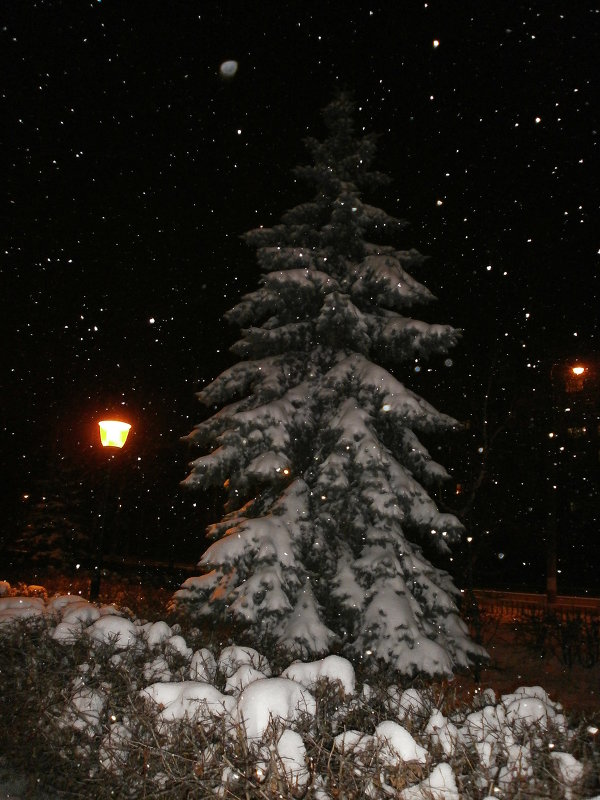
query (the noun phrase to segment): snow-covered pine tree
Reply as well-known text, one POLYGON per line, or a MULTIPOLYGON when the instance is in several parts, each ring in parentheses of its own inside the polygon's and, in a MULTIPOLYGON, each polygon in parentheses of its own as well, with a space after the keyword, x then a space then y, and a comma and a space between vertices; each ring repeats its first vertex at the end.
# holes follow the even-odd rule
POLYGON ((435 299, 428 289, 408 274, 425 260, 415 249, 401 250, 375 240, 397 241, 406 223, 363 201, 363 193, 387 179, 370 168, 375 152, 374 137, 355 135, 352 101, 343 93, 323 110, 327 132, 324 141, 306 140, 313 164, 296 169, 316 190, 312 200, 289 210, 274 228, 249 231, 245 239, 256 248, 263 275, 258 289, 245 296, 225 317, 242 328, 242 337, 231 349, 240 359, 199 393, 199 400, 215 413, 195 428, 187 439, 209 453, 196 459, 184 484, 193 490, 223 484, 229 493, 225 516, 207 530, 213 541, 199 561, 203 574, 187 580, 174 596, 174 605, 193 614, 242 622, 252 641, 272 640, 289 655, 311 658, 335 648, 352 657, 407 673, 448 674, 486 656, 472 640, 456 609, 456 589, 449 574, 433 566, 423 553, 424 540, 443 551, 462 534, 457 518, 440 512, 426 488, 448 477, 445 469, 434 461, 417 437, 457 425, 377 364, 385 363, 396 371, 430 354, 444 352, 456 343, 458 332, 448 325, 430 324, 405 316, 408 308, 435 299))

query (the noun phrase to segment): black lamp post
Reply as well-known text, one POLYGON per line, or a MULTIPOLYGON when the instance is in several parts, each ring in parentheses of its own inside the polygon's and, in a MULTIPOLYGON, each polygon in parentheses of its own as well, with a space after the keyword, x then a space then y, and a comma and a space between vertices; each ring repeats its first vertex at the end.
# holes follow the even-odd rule
POLYGON ((122 421, 114 420, 103 420, 99 422, 101 444, 103 448, 109 448, 113 450, 110 454, 106 471, 104 493, 102 504, 100 523, 95 551, 95 559, 90 586, 90 601, 96 601, 99 596, 102 570, 103 566, 105 521, 110 483, 110 469, 115 448, 119 450, 124 446, 131 428, 130 424, 122 421))

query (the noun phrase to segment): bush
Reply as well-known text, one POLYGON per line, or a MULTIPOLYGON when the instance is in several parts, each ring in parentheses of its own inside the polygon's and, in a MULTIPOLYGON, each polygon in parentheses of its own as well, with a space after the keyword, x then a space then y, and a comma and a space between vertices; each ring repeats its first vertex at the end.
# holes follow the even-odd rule
POLYGON ((178 625, 143 623, 131 613, 99 608, 73 598, 21 603, 21 611, 31 608, 31 615, 11 621, 12 597, 0 598, 0 643, 3 663, 0 672, 0 748, 18 771, 29 776, 31 788, 40 784, 55 797, 234 798, 399 798, 403 800, 475 800, 490 795, 505 798, 588 798, 600 792, 598 735, 589 719, 569 723, 540 687, 518 690, 497 700, 491 690, 482 691, 468 704, 460 703, 446 685, 423 680, 404 685, 364 674, 355 689, 353 668, 342 658, 335 662, 340 681, 321 662, 293 667, 296 683, 283 676, 264 656, 216 636, 210 647, 199 630, 184 630, 178 625), (261 725, 260 736, 251 736, 240 711, 246 680, 265 680, 265 699, 292 685, 299 687, 294 697, 310 698, 305 708, 295 707, 286 722, 274 714, 261 725))

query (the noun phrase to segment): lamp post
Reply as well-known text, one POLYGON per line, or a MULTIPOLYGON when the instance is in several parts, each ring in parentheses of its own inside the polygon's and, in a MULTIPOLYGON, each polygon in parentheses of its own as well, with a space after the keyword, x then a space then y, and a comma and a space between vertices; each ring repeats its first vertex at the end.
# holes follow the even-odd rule
POLYGON ((565 476, 559 469, 559 460, 565 460, 565 445, 569 433, 579 430, 564 419, 564 414, 570 413, 578 395, 583 395, 586 382, 590 376, 590 367, 576 359, 575 362, 558 362, 553 365, 550 376, 552 387, 551 411, 552 429, 548 435, 551 441, 550 486, 548 525, 546 585, 547 602, 551 604, 556 602, 558 587, 558 539, 559 517, 559 492, 565 492, 565 476), (568 407, 563 408, 568 398, 568 407), (559 400, 563 405, 558 406, 559 400))
POLYGON ((115 449, 119 450, 124 446, 131 428, 131 424, 117 420, 101 420, 99 424, 101 444, 103 448, 110 448, 111 450, 106 471, 104 493, 99 530, 96 544, 95 561, 90 586, 90 601, 96 601, 99 596, 101 577, 103 565, 105 520, 110 481, 110 469, 115 449))

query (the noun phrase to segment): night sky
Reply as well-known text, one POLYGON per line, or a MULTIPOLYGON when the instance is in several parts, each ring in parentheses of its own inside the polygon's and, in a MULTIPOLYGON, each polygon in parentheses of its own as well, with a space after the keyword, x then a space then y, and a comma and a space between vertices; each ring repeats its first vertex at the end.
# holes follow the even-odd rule
POLYGON ((63 458, 84 466, 95 447, 98 414, 119 410, 134 425, 129 458, 136 466, 138 518, 132 518, 141 542, 163 536, 175 551, 201 555, 192 538, 201 535, 203 498, 182 497, 178 486, 190 457, 179 441, 201 417, 193 394, 229 364, 227 350, 236 335, 219 319, 259 278, 254 254, 238 237, 249 228, 276 223, 287 208, 309 198, 311 190, 294 181, 292 168, 306 159, 302 138, 323 135, 320 112, 339 87, 354 92, 358 127, 381 134, 376 166, 394 180, 372 203, 412 222, 405 243, 432 257, 417 276, 440 298, 432 318, 464 329, 464 343, 425 397, 449 413, 467 417, 465 385, 479 393, 490 359, 499 357, 514 370, 548 372, 556 358, 598 350, 598 63, 600 8, 585 2, 493 2, 286 3, 188 2, 13 2, 4 4, 1 41, 5 230, 0 290, 2 298, 2 465, 10 512, 19 497, 63 458), (227 58, 238 61, 238 72, 227 79, 218 69, 227 58))

